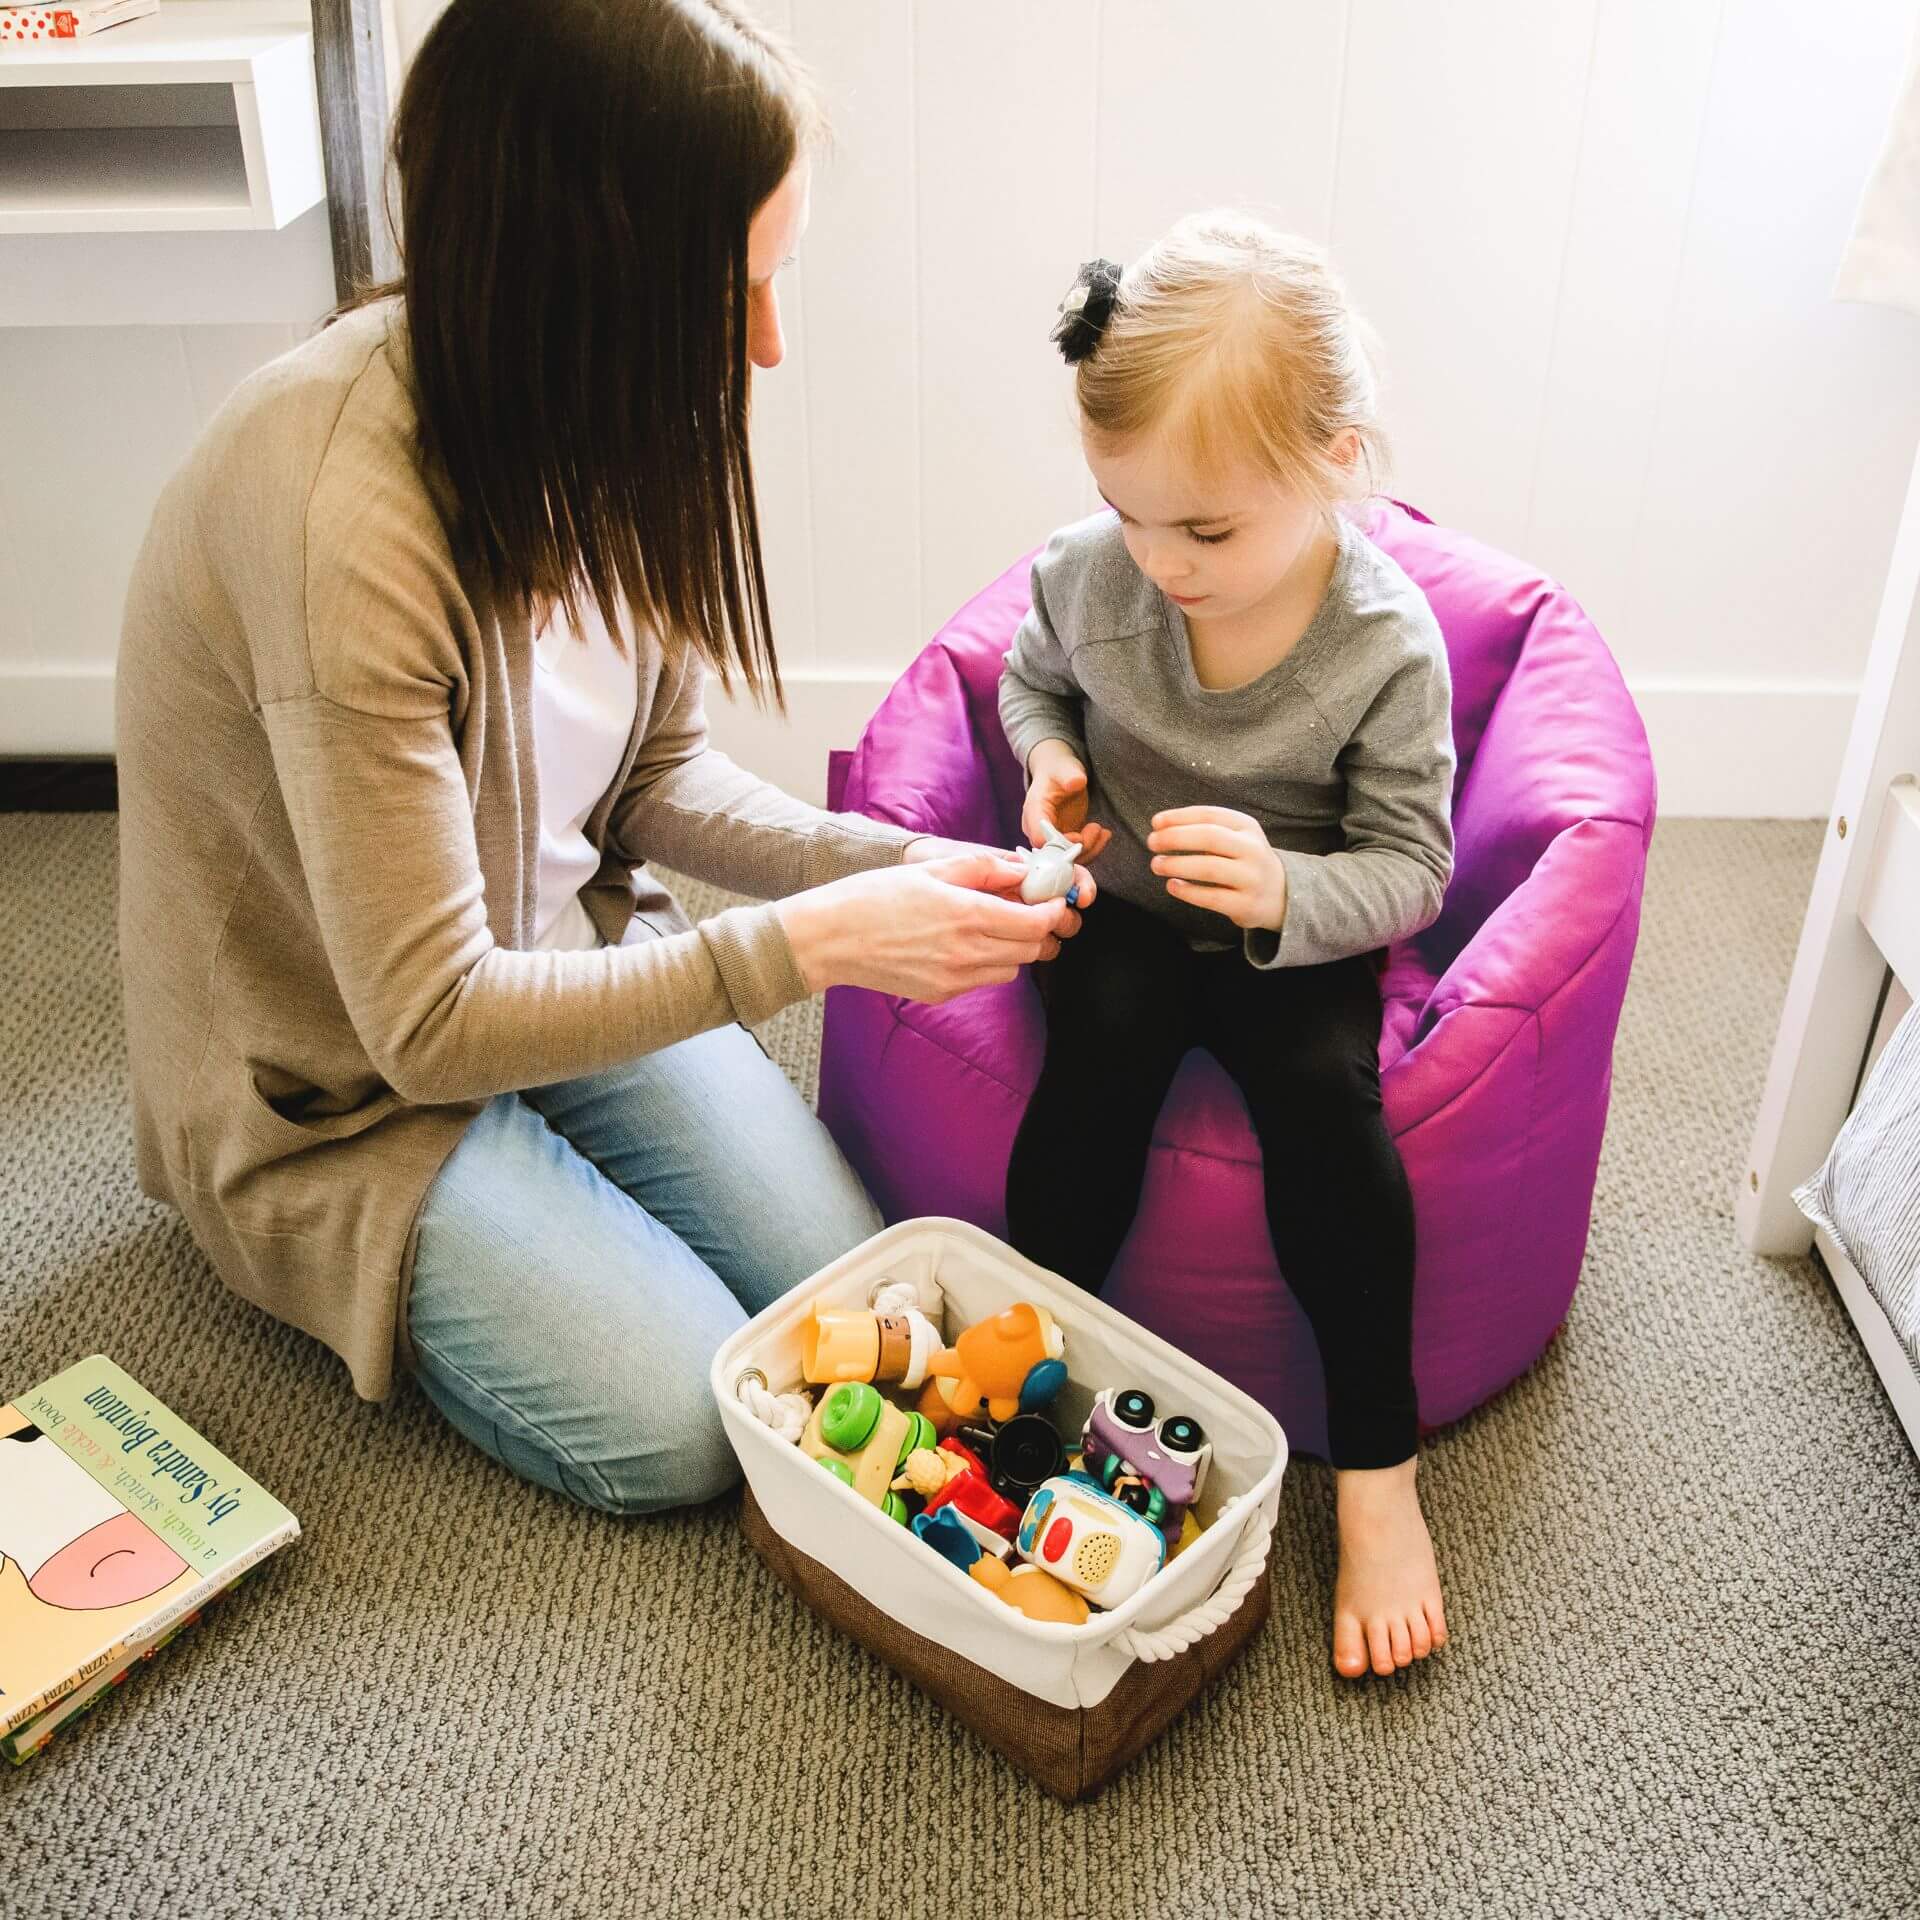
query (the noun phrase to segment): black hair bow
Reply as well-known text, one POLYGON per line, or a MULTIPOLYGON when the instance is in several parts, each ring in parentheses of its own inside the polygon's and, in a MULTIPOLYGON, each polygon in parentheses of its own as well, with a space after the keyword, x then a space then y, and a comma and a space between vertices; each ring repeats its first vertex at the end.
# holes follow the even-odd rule
POLYGON ((1098 346, 1113 311, 1123 271, 1121 265, 1103 258, 1083 263, 1076 281, 1059 306, 1060 319, 1049 335, 1069 364, 1076 364, 1090 356, 1098 346))

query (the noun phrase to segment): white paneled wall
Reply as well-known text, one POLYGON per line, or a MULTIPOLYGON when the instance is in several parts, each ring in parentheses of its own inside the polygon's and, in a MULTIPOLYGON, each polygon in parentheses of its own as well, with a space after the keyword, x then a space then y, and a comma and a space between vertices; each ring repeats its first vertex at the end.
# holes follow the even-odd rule
POLYGON ((783 654, 794 663, 794 729, 723 716, 719 732, 768 769, 815 791, 820 747, 846 743, 920 641, 974 588, 1091 501, 1075 450, 1067 375, 1044 341, 1054 303, 1084 256, 1130 257, 1185 210, 1235 201, 1328 245, 1383 342, 1395 493, 1551 570, 1585 600, 1634 682, 1653 735, 1669 812, 1818 813, 1826 808, 1920 418, 1920 335, 1908 318, 1827 297, 1906 54, 1913 0, 1855 0, 1816 10, 1772 0, 1483 0, 1440 10, 1409 0, 1054 0, 1049 6, 792 0, 769 11, 826 83, 838 135, 786 298, 803 312, 792 364, 762 381, 758 427, 783 654))
MULTIPOLYGON (((1185 210, 1236 201, 1329 245, 1383 341, 1394 492, 1553 571, 1588 604, 1642 697, 1670 811, 1811 814, 1825 809, 1920 421, 1920 331, 1903 315, 1831 302, 1828 291, 1906 56, 1916 0, 1557 0, 1473 0, 1449 9, 1403 0, 763 0, 823 81, 836 136, 816 175, 813 225, 783 283, 791 359, 757 385, 756 442, 768 555, 795 723, 722 712, 715 731, 745 759, 817 796, 825 748, 845 744, 926 635, 977 586, 1092 501, 1076 450, 1068 376, 1045 340, 1055 302, 1084 257, 1130 257, 1185 210)), ((101 746, 119 591, 151 494, 229 381, 292 336, 262 327, 0 330, 0 748, 101 746)), ((404 46, 431 23, 434 0, 397 0, 404 46)))
POLYGON ((126 582, 159 490, 237 380, 300 339, 303 328, 279 325, 0 328, 0 752, 96 752, 110 749, 113 667, 126 582))

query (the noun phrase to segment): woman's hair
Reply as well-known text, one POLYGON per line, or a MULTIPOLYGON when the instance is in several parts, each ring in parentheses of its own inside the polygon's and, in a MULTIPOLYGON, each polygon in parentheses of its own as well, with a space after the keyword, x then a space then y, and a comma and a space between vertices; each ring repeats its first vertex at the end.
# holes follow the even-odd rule
POLYGON ((392 130, 403 239, 405 315, 425 455, 443 465, 461 512, 460 532, 496 594, 532 609, 598 610, 618 643, 632 611, 669 645, 694 644, 727 686, 736 669, 754 694, 782 698, 771 634, 749 446, 748 225, 820 129, 816 102, 804 70, 729 0, 452 0, 418 49, 392 130))
POLYGON ((1361 323, 1320 249, 1239 212, 1190 215, 1125 270, 1091 350, 1077 363, 1077 396, 1084 428, 1097 439, 1121 444, 1151 430, 1196 472, 1210 477, 1245 462, 1332 512, 1341 501, 1370 494, 1385 476, 1386 444, 1376 416, 1376 379, 1361 323), (1348 465, 1334 458, 1333 443, 1347 429, 1357 436, 1359 456, 1348 465))

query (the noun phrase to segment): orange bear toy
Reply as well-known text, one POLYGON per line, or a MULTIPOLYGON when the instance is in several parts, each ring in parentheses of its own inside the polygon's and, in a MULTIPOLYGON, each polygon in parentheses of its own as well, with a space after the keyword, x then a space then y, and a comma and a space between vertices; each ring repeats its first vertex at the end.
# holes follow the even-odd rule
POLYGON ((985 1413, 997 1422, 1011 1420, 1020 1410, 1021 1390, 1032 1370, 1046 1361, 1060 1361, 1064 1353, 1064 1333, 1047 1310, 1023 1301, 963 1331, 953 1349, 941 1349, 928 1362, 929 1379, 918 1408, 943 1435, 985 1413))

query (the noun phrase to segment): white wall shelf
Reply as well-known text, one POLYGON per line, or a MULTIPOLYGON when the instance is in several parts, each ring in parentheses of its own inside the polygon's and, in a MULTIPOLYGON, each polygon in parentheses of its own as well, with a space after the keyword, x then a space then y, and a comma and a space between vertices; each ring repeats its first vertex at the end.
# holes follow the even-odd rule
POLYGON ((160 12, 81 40, 36 43, 0 50, 0 235, 281 229, 324 197, 324 181, 309 18, 304 8, 278 0, 164 0, 160 12))

